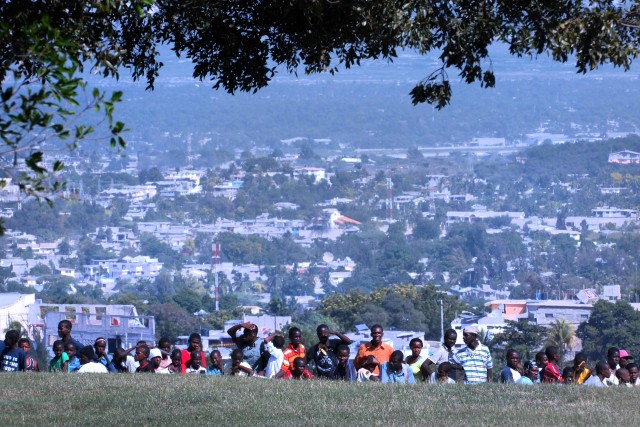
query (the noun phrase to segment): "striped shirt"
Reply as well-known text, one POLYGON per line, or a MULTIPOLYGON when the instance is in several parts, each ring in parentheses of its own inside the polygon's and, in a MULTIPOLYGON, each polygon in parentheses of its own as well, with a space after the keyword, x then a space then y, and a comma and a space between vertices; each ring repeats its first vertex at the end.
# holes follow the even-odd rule
POLYGON ((450 358, 451 363, 453 363, 462 366, 464 370, 467 384, 477 384, 487 382, 487 370, 493 368, 491 355, 489 349, 485 346, 479 343, 477 347, 473 350, 467 346, 456 353, 450 358))

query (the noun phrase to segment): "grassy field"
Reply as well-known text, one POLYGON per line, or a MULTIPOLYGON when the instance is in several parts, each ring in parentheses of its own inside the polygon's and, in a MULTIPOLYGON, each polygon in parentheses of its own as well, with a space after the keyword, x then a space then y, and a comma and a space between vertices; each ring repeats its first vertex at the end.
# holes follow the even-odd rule
POLYGON ((577 386, 507 386, 492 384, 483 386, 435 385, 352 384, 321 382, 272 381, 247 378, 218 378, 199 376, 103 375, 1 374, 0 379, 0 426, 80 425, 107 426, 120 424, 165 426, 170 425, 195 426, 199 425, 240 426, 354 426, 463 426, 467 425, 518 426, 554 425, 558 426, 607 425, 631 426, 640 424, 640 412, 637 408, 640 389, 596 389, 577 386))

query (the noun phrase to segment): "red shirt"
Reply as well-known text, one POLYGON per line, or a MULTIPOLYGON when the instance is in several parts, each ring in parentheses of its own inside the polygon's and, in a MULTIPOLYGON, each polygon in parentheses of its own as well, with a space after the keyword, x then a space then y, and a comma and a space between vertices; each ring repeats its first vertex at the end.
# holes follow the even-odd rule
MULTIPOLYGON (((190 353, 187 349, 182 349, 181 352, 182 356, 181 359, 182 369, 182 373, 186 372, 187 367, 190 365, 190 353)), ((201 353, 201 360, 202 358, 201 366, 205 368, 207 368, 207 363, 205 354, 202 350, 201 353)))
POLYGON ((298 378, 294 377, 291 370, 286 370, 285 372, 284 379, 312 379, 313 375, 306 368, 300 378, 298 378))
POLYGON ((284 358, 283 363, 281 369, 286 372, 293 369, 293 361, 298 357, 305 358, 305 348, 303 344, 299 344, 297 351, 292 344, 288 344, 290 345, 284 350, 283 354, 284 358))
POLYGON ((559 371, 559 368, 553 363, 549 362, 544 369, 543 373, 542 382, 545 383, 553 383, 560 382, 560 383, 564 382, 563 378, 559 371))

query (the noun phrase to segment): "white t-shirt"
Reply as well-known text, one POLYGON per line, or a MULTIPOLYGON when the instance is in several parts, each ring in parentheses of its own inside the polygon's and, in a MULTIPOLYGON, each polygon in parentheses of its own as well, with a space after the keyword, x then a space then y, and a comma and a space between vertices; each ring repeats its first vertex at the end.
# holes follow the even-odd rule
POLYGON ((274 378, 276 374, 280 371, 283 363, 284 357, 282 349, 276 348, 271 341, 265 344, 265 349, 269 352, 270 356, 267 364, 265 378, 274 378))
POLYGON ((512 376, 514 383, 519 381, 521 379, 522 375, 518 371, 511 368, 510 368, 512 376))
POLYGON ((104 373, 104 374, 108 373, 108 371, 106 367, 101 363, 94 362, 90 362, 88 363, 83 365, 79 368, 77 372, 80 373, 104 373))
MULTIPOLYGON (((437 376, 437 372, 434 372, 430 375, 428 383, 433 384, 440 383, 440 382, 437 376)), ((456 382, 452 378, 448 377, 446 383, 447 384, 455 384, 456 382)))
POLYGON ((201 365, 198 369, 194 369, 192 366, 188 366, 185 372, 187 374, 205 374, 206 372, 206 368, 205 368, 202 366, 201 365))
MULTIPOLYGON (((230 360, 226 362, 224 369, 224 375, 227 376, 231 376, 232 374, 232 361, 230 360)), ((244 371, 240 370, 236 375, 237 376, 249 376, 249 374, 244 371)), ((246 362, 242 362, 241 361, 240 366, 251 369, 251 366, 246 362)))

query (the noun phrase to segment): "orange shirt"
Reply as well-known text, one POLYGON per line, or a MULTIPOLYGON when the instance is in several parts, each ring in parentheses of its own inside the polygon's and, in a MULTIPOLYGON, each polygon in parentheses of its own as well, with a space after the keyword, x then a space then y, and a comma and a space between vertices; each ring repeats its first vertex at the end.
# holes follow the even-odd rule
POLYGON ((305 358, 305 348, 303 344, 299 344, 298 349, 295 349, 292 344, 288 344, 290 345, 284 350, 283 355, 284 356, 283 363, 281 369, 286 372, 293 369, 293 361, 298 357, 305 358))
MULTIPOLYGON (((394 350, 391 346, 383 343, 379 346, 374 348, 370 343, 366 343, 361 345, 356 355, 354 362, 356 369, 360 369, 368 356, 372 355, 378 360, 380 364, 384 363, 389 361, 390 357, 394 350)), ((373 373, 379 376, 379 369, 377 368, 373 373)))

